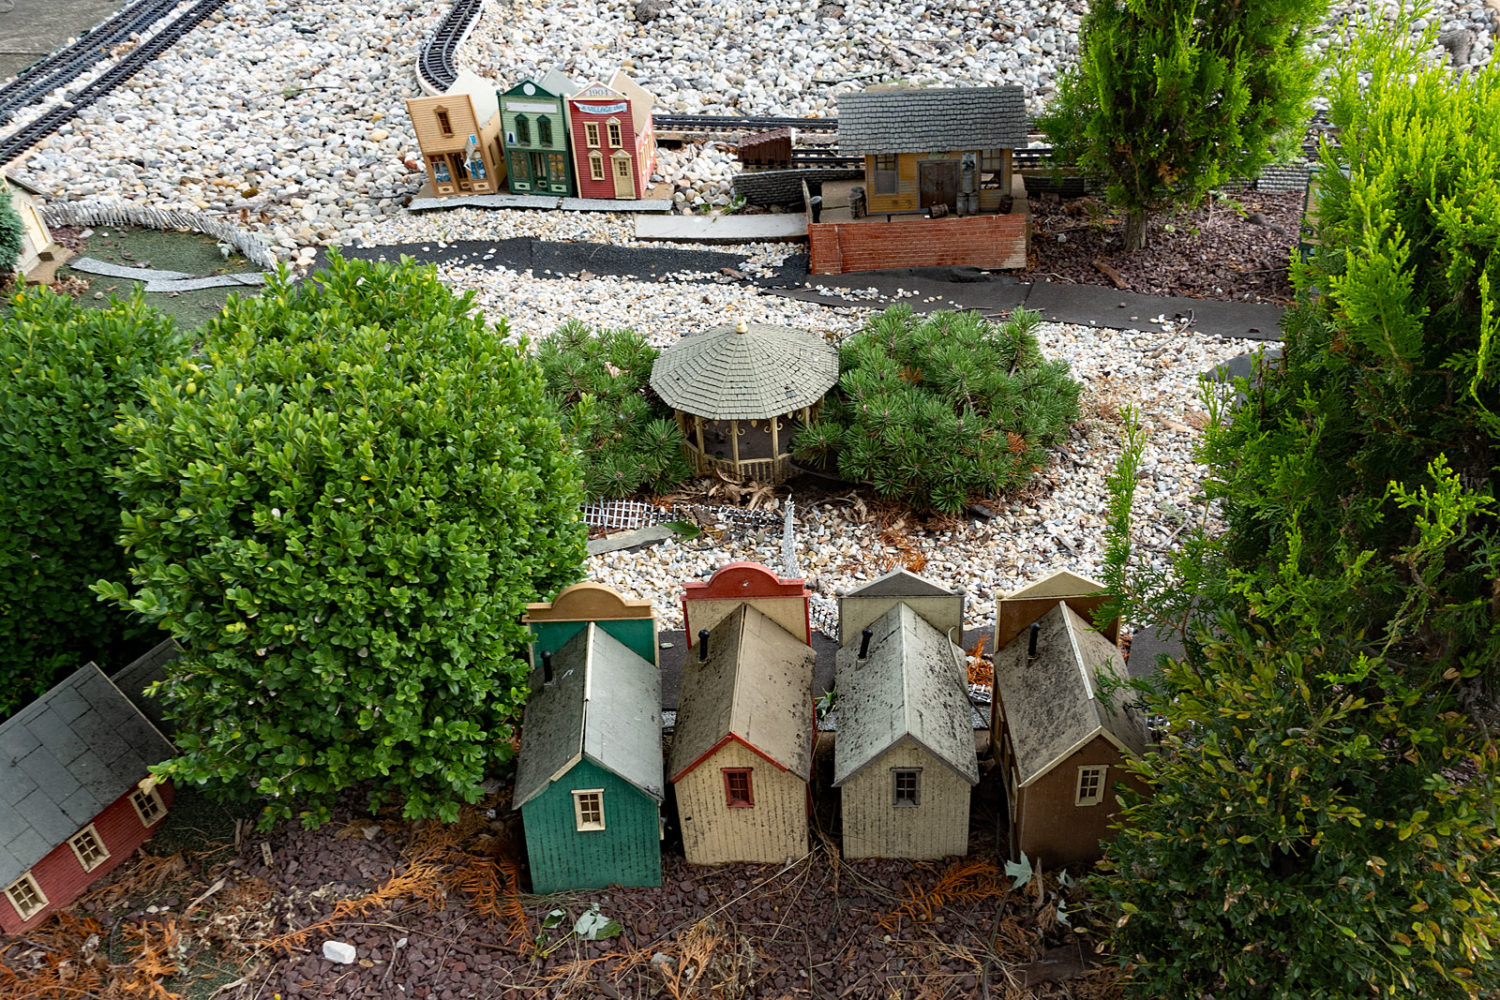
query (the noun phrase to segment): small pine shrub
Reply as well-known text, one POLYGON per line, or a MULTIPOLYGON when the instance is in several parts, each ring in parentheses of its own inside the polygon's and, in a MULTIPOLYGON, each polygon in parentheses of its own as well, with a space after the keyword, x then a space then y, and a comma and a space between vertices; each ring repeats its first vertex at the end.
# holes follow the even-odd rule
POLYGON ((9 188, 4 182, 0 180, 0 286, 15 272, 24 243, 24 224, 13 206, 9 188))
POLYGON ((870 484, 878 495, 947 513, 961 512, 971 497, 1007 491, 1026 483, 1078 415, 1079 384, 1069 377, 1066 363, 1044 361, 1033 334, 1040 315, 1019 309, 1005 326, 993 326, 976 313, 939 312, 920 319, 904 304, 878 315, 840 348, 840 382, 817 419, 794 439, 794 455, 801 461, 836 470, 841 477, 870 484))
POLYGON ((581 323, 571 320, 540 346, 537 354, 549 393, 561 411, 564 434, 584 457, 584 487, 589 498, 620 498, 642 491, 657 493, 671 489, 691 476, 692 470, 681 448, 681 436, 670 409, 664 406, 649 388, 649 375, 659 352, 631 329, 594 332, 581 323))

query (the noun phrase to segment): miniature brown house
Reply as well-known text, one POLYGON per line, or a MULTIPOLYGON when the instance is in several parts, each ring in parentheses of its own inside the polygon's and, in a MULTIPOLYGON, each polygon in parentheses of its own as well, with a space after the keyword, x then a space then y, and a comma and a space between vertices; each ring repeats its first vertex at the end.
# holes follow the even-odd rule
POLYGON ((650 385, 675 414, 684 437, 684 450, 699 474, 719 471, 734 479, 751 479, 770 484, 780 483, 791 475, 790 442, 796 431, 813 420, 825 393, 838 382, 839 364, 838 351, 816 335, 782 326, 742 322, 735 326, 725 326, 686 336, 662 353, 653 366, 650 385))
POLYGON ((767 863, 802 857, 807 851, 808 782, 816 724, 811 691, 815 656, 809 644, 808 594, 801 580, 784 580, 757 563, 734 563, 720 569, 708 582, 690 584, 684 598, 685 622, 692 645, 683 667, 679 704, 667 771, 676 793, 686 861, 702 865, 739 861, 767 863), (699 629, 709 631, 706 647, 698 638, 699 629))
MULTIPOLYGON (((1111 637, 1094 629, 1084 615, 1106 597, 1098 585, 1071 574, 1058 574, 998 602, 996 636, 993 745, 1005 778, 1009 817, 1009 846, 1013 858, 1023 853, 1052 866, 1097 860, 1118 811, 1114 786, 1122 782, 1141 788, 1123 769, 1126 756, 1143 754, 1149 741, 1145 726, 1126 691, 1110 687, 1128 676, 1124 660, 1111 637)), ((1117 633, 1117 621, 1106 632, 1117 633)))
POLYGON ((463 71, 443 94, 408 99, 407 107, 422 154, 427 176, 423 194, 438 196, 497 193, 505 176, 505 163, 500 144, 501 121, 495 85, 468 71, 463 71))
POLYGON ((835 746, 834 785, 841 789, 843 853, 844 857, 933 858, 967 854, 971 790, 979 781, 973 713, 968 696, 966 656, 950 637, 961 632, 964 596, 899 569, 840 599, 841 646, 837 656, 838 725, 835 746))

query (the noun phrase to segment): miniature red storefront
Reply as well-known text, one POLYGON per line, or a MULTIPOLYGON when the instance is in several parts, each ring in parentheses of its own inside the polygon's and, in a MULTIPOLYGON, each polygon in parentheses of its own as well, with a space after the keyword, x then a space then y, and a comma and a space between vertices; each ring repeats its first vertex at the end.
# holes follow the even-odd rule
POLYGON ((653 97, 618 70, 607 85, 594 81, 566 100, 579 195, 583 198, 633 200, 645 198, 656 163, 656 145, 652 119, 653 97))

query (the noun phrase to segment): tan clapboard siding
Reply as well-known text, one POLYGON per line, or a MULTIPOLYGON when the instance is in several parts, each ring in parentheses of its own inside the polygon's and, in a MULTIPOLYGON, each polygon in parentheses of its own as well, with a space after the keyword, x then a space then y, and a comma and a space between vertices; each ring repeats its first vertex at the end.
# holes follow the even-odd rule
POLYGON ((699 764, 676 785, 686 861, 693 864, 706 865, 734 862, 774 863, 803 856, 807 850, 807 786, 794 775, 780 769, 733 740, 699 764), (722 768, 751 767, 754 807, 730 809, 726 804, 722 768))
POLYGON ((934 158, 932 154, 897 153, 898 190, 895 194, 881 195, 875 193, 875 158, 866 157, 867 170, 866 191, 868 211, 873 214, 883 211, 902 211, 918 209, 918 160, 934 158))
POLYGON ((843 856, 852 859, 872 857, 928 859, 967 854, 971 787, 956 772, 909 739, 904 739, 842 786, 843 856), (893 805, 893 769, 921 768, 919 807, 897 808, 893 805))
POLYGON ((408 99, 407 106, 419 144, 424 154, 464 149, 470 134, 479 134, 482 130, 476 119, 469 96, 460 94, 447 94, 438 96, 408 99), (448 112, 453 131, 453 135, 445 135, 439 127, 436 111, 440 106, 448 112))
POLYGON ((806 599, 801 596, 789 597, 773 597, 726 600, 695 600, 687 602, 688 614, 692 633, 689 637, 691 643, 696 649, 697 630, 706 629, 712 631, 715 626, 742 604, 749 605, 783 627, 787 632, 800 641, 806 641, 808 628, 806 599))
POLYGON ((895 597, 844 597, 840 603, 840 645, 858 644, 861 630, 870 625, 895 604, 904 603, 941 633, 948 635, 956 643, 961 643, 962 635, 963 596, 949 596, 895 597))

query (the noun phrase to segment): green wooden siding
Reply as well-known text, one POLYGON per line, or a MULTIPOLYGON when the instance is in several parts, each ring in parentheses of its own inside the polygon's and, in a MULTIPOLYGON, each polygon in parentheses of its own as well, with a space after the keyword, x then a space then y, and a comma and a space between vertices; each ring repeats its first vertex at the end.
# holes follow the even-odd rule
POLYGON ((521 809, 534 892, 540 894, 558 891, 596 889, 611 885, 652 887, 661 885, 659 806, 655 799, 585 758, 521 809), (578 832, 575 821, 573 791, 602 788, 605 830, 578 832))
POLYGON ((506 144, 510 183, 512 191, 524 191, 554 193, 566 196, 572 193, 571 174, 571 159, 568 154, 567 135, 567 121, 561 101, 539 93, 530 97, 513 93, 501 95, 502 137, 508 138, 515 135, 517 142, 506 144), (561 172, 539 183, 528 157, 531 152, 561 154, 561 172), (507 106, 510 100, 531 104, 548 103, 555 109, 550 112, 513 110, 507 106), (550 122, 550 142, 543 142, 540 125, 543 120, 550 122), (522 140, 517 125, 517 117, 525 117, 527 124, 527 137, 522 140), (517 159, 526 158, 526 162, 518 164, 517 159))
MULTIPOLYGON (((641 618, 597 621, 593 623, 649 663, 657 664, 657 638, 654 618, 641 618)), ((556 651, 590 622, 583 621, 551 622, 543 621, 531 623, 530 628, 535 636, 534 655, 538 657, 542 650, 556 651)))

